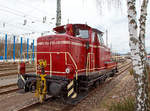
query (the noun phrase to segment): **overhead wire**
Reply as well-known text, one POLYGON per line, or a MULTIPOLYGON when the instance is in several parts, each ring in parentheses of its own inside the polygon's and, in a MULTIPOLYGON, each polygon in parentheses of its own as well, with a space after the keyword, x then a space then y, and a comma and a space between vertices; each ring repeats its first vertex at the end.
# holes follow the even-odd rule
MULTIPOLYGON (((32 18, 28 15, 28 16, 24 14, 22 15, 12 11, 11 9, 11 11, 9 10, 4 9, 0 8, 1 13, 2 12, 6 12, 17 16, 21 17, 25 19, 29 18, 31 20, 35 22, 42 23, 42 20, 40 20, 36 19, 36 20, 32 18)), ((47 23, 43 23, 43 25, 50 25, 47 23)))
MULTIPOLYGON (((39 18, 35 17, 33 18, 38 18, 36 20, 30 17, 32 15, 25 14, 23 14, 23 12, 9 8, 10 7, 0 5, 1 7, 9 9, 9 10, 4 9, 0 9, 0 11, 8 12, 9 13, 20 17, 24 17, 23 18, 28 20, 29 21, 27 18, 30 18, 30 21, 31 23, 36 22, 41 23, 42 24, 43 25, 41 26, 46 25, 50 26, 50 24, 44 23, 43 24, 42 23, 39 19, 38 21, 39 18), (13 11, 12 12, 12 10, 13 10, 13 11)), ((50 23, 52 23, 51 21, 50 23)), ((33 17, 34 16, 32 16, 32 17, 33 17)), ((11 19, 11 21, 12 21, 12 20, 11 19)))
MULTIPOLYGON (((33 31, 35 35, 36 33, 37 35, 45 32, 50 33, 50 30, 44 31, 35 30, 36 28, 37 30, 37 27, 34 29, 34 32, 32 27, 31 28, 27 28, 31 26, 25 25, 27 26, 22 26, 22 24, 20 23, 14 24, 4 21, 6 22, 2 22, 2 23, 6 23, 6 25, 5 27, 7 27, 7 25, 11 26, 8 28, 14 27, 12 28, 13 30, 14 31, 10 30, 12 31, 8 31, 7 28, 5 29, 4 27, 3 30, 0 29, 0 34, 8 34, 8 36, 13 36, 15 35, 18 41, 20 39, 21 35, 23 36, 30 35, 35 36, 31 34, 33 34, 33 31), (15 32, 14 28, 15 30, 15 28, 19 30, 21 30, 18 32, 22 32, 25 30, 26 32, 27 30, 32 32, 28 33, 13 33, 15 32), (22 29, 23 31, 21 31, 22 29), (21 26, 18 26, 19 25, 21 26)), ((42 20, 38 20, 41 18, 36 17, 26 14, 23 12, 15 10, 5 6, 0 5, 0 10, 1 12, 5 12, 6 14, 6 12, 14 15, 17 16, 22 17, 20 18, 26 19, 31 22, 32 21, 36 22, 36 25, 40 23, 41 24, 40 27, 42 26, 42 27, 46 25, 47 26, 51 25, 46 23, 44 23, 43 25, 42 22, 42 20), (3 8, 7 8, 8 9, 3 9, 3 8)), ((30 40, 35 40, 31 38, 30 38, 30 40)), ((12 22, 12 19, 11 20, 12 22)))
MULTIPOLYGON (((39 33, 47 32, 50 32, 50 30, 45 31, 47 30, 44 31, 40 31, 36 30, 37 31, 34 30, 33 32, 33 29, 22 26, 18 26, 13 24, 9 24, 10 27, 14 27, 11 29, 17 28, 15 29, 21 30, 25 30, 31 31, 27 33, 26 31, 24 32, 26 33, 19 33, 19 35, 20 35, 26 34, 24 35, 28 34, 39 33), (25 29, 23 29, 23 28, 24 28, 25 29)), ((8 33, 11 33, 7 31, 5 31, 8 33)), ((13 35, 18 35, 17 33, 13 35)), ((1 29, 0 32, 2 31, 1 29)), ((22 32, 24 31, 19 31, 22 32)), ((3 29, 4 29, 4 28, 3 27, 3 29)), ((3 32, 4 32, 4 31, 3 30, 3 32)), ((14 32, 15 32, 15 31, 14 30, 14 32)))
MULTIPOLYGON (((19 16, 22 16, 15 13, 12 13, 19 16)), ((8 12, 12 14, 11 11, 7 11, 8 12)), ((44 26, 46 25, 43 25, 41 22, 42 26, 44 26)), ((8 21, 7 24, 9 24, 8 21)), ((51 26, 49 25, 48 25, 49 27, 51 26)), ((3 10, 5 11, 7 10, 3 10)), ((3 23, 5 23, 4 21, 3 23)), ((1 21, 2 21, 2 20, 1 19, 1 21)), ((21 25, 22 25, 22 24, 21 23, 21 25)), ((27 26, 27 25, 26 24, 26 26, 27 26)), ((41 26, 41 25, 40 24, 40 26, 41 26)), ((18 26, 17 25, 17 27, 18 27, 18 26)), ((29 27, 29 26, 28 25, 28 27, 29 27)), ((31 29, 30 28, 30 30, 31 30, 31 29)), ((32 30, 33 30, 33 29, 32 28, 32 30)))
MULTIPOLYGON (((20 29, 22 30, 26 29, 25 30, 31 31, 33 29, 22 26, 20 26, 8 23, 7 23, 10 27, 17 28, 19 31, 20 29), (23 28, 24 28, 24 29, 23 29, 23 28)), ((1 21, 1 23, 2 23, 2 22, 1 21)))
MULTIPOLYGON (((48 13, 44 10, 42 10, 38 8, 33 6, 33 5, 28 4, 23 6, 26 6, 24 7, 32 8, 34 11, 36 9, 42 12, 43 14, 43 12, 48 13)), ((26 4, 26 2, 20 1, 18 1, 22 4, 26 4)))
MULTIPOLYGON (((24 6, 24 7, 33 9, 34 11, 37 11, 38 10, 38 12, 37 13, 39 14, 39 10, 41 12, 41 14, 45 13, 43 16, 48 14, 45 10, 42 9, 42 10, 36 7, 35 7, 33 5, 30 5, 30 4, 26 4, 28 2, 18 1, 17 3, 19 3, 20 2, 20 5, 24 6), (22 4, 23 4, 23 5, 22 4), (26 5, 25 4, 26 4, 26 5), (36 10, 35 9, 36 9, 36 10)), ((21 11, 10 8, 8 6, 0 5, 1 7, 6 8, 11 10, 13 10, 19 13, 22 13, 21 11)), ((35 18, 38 18, 33 16, 33 15, 30 15, 31 16, 35 18)), ((26 15, 29 15, 29 14, 26 14, 26 15)), ((50 13, 49 14, 50 14, 50 13)))

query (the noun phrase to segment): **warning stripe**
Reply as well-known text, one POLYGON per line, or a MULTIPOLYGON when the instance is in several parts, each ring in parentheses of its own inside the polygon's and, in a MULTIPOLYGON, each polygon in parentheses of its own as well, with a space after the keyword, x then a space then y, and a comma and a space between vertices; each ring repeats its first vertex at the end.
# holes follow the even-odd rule
POLYGON ((74 83, 74 81, 73 80, 68 84, 67 89, 69 89, 74 83))
POLYGON ((74 92, 74 88, 73 88, 69 91, 68 92, 68 97, 74 92))
POLYGON ((77 94, 74 90, 74 80, 72 80, 67 86, 68 93, 68 97, 75 98, 77 97, 77 94))
POLYGON ((72 98, 76 98, 77 97, 77 93, 74 93, 72 96, 72 98))

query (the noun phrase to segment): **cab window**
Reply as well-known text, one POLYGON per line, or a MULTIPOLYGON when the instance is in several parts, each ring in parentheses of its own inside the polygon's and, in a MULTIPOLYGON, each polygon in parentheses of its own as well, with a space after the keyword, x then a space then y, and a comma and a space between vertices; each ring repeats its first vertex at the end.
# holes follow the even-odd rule
POLYGON ((73 27, 74 36, 76 37, 85 38, 89 38, 89 30, 82 28, 79 27, 75 25, 73 27))
POLYGON ((89 38, 89 31, 88 30, 76 29, 75 32, 75 37, 85 38, 89 38))
POLYGON ((89 38, 89 31, 87 30, 83 30, 79 29, 79 35, 78 36, 82 38, 89 38))
POLYGON ((104 45, 104 41, 101 34, 96 34, 98 35, 98 39, 101 45, 104 45))
POLYGON ((95 40, 95 32, 92 32, 92 42, 96 41, 95 40))

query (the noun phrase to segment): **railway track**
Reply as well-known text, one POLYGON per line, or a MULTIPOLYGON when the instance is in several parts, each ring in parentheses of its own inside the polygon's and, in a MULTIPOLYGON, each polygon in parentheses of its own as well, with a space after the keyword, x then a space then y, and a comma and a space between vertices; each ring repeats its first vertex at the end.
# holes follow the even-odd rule
POLYGON ((0 96, 3 95, 7 95, 5 94, 16 92, 18 90, 19 90, 16 83, 12 83, 14 84, 4 85, 6 86, 0 86, 0 96))
MULTIPOLYGON (((9 67, 5 66, 6 67, 0 68, 0 71, 13 70, 17 70, 18 68, 18 66, 9 67)), ((34 66, 27 66, 26 69, 30 68, 34 68, 34 66)))
MULTIPOLYGON (((17 75, 18 73, 18 63, 0 63, 0 77, 10 76, 13 75, 17 75)), ((26 73, 36 72, 35 71, 35 69, 34 64, 31 64, 27 63, 26 66, 26 73)))
MULTIPOLYGON (((17 84, 18 83, 13 83, 11 84, 0 86, 0 95, 7 95, 5 94, 16 92, 18 89, 19 91, 17 84)), ((36 72, 29 71, 29 73, 34 73, 36 72)), ((17 75, 17 74, 16 73, 16 75, 17 75)), ((5 74, 5 76, 6 76, 6 75, 5 74)))
MULTIPOLYGON (((7 64, 9 63, 3 63, 5 64, 0 64, 0 68, 3 68, 7 66, 8 67, 18 67, 18 63, 13 63, 7 64)), ((31 64, 27 63, 26 66, 34 66, 34 64, 31 64)))
MULTIPOLYGON (((17 75, 18 73, 18 71, 14 71, 14 72, 0 73, 0 77, 8 76, 17 75)), ((35 70, 27 70, 26 73, 36 72, 35 71, 35 70)))
MULTIPOLYGON (((1 80, 3 80, 4 82, 5 78, 8 83, 12 78, 13 77, 14 79, 14 77, 16 78, 17 76, 13 76, 18 74, 18 65, 17 63, 13 64, 15 63, 1 63, 0 66, 0 74, 1 80), (9 78, 10 75, 10 79, 9 78)), ((0 86, 0 96, 10 94, 8 93, 12 93, 15 92, 19 90, 17 86, 17 83, 14 83, 10 82, 10 84, 6 85, 0 86)), ((26 73, 35 73, 35 69, 32 67, 34 67, 33 64, 28 64, 28 66, 26 68, 26 73)), ((3 82, 2 83, 3 85, 3 82)))
MULTIPOLYGON (((47 111, 70 111, 74 106, 75 105, 70 105, 64 104, 56 99, 57 98, 51 97, 49 98, 48 98, 44 104, 40 104, 38 101, 33 103, 34 104, 30 104, 22 107, 23 108, 18 108, 17 111, 30 111, 38 109, 38 111, 41 111, 39 110, 44 111, 42 110, 47 111)), ((125 63, 124 65, 120 65, 118 68, 119 72, 117 73, 115 77, 120 75, 120 74, 124 72, 130 68, 131 68, 131 62, 129 63, 125 63)), ((89 96, 97 90, 99 88, 96 88, 94 89, 87 94, 79 103, 85 99, 85 98, 89 96)), ((113 78, 110 78, 110 79, 105 82, 105 83, 100 85, 99 87, 101 87, 101 85, 104 85, 110 83, 113 78)))

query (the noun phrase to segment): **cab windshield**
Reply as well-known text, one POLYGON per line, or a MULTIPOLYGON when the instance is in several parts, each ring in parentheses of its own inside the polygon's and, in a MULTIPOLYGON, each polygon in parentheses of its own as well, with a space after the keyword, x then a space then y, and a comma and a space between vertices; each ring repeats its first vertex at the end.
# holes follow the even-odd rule
POLYGON ((86 38, 90 37, 89 36, 89 31, 87 30, 83 30, 79 29, 79 35, 78 33, 77 37, 86 38))
POLYGON ((76 37, 85 38, 89 38, 89 30, 87 29, 85 29, 82 27, 73 26, 74 36, 76 37))

